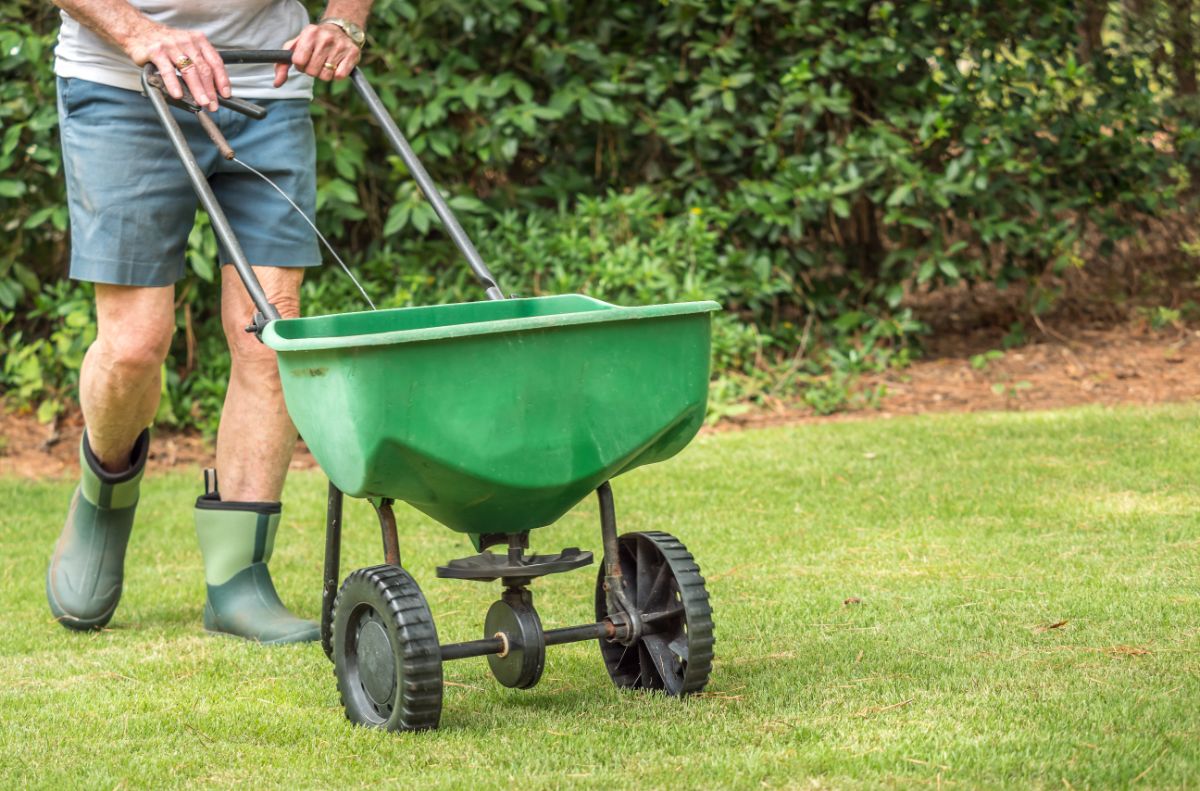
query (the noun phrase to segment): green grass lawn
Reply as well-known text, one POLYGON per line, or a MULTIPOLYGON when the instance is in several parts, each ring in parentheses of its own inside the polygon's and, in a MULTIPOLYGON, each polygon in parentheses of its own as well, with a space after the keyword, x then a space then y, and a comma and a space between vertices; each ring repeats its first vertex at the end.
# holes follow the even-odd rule
MULTIPOLYGON (((1187 787, 1200 781, 1200 407, 932 417, 791 427, 701 437, 675 460, 621 477, 614 486, 621 527, 674 532, 692 549, 708 579, 719 641, 712 681, 706 694, 683 701, 613 689, 594 643, 550 648, 542 684, 529 692, 503 689, 489 677, 483 658, 448 663, 441 731, 394 735, 350 726, 343 718, 330 666, 318 646, 264 648, 201 633, 203 577, 190 516, 200 473, 156 475, 146 483, 129 557, 125 597, 110 630, 90 635, 71 634, 52 621, 44 601, 43 571, 73 484, 0 479, 0 616, 0 785, 68 788, 243 784, 254 787, 558 788, 845 787, 1187 787)), ((435 564, 471 551, 465 539, 399 506, 402 550, 433 608, 443 641, 475 639, 498 585, 435 579, 435 564)), ((291 476, 274 566, 283 597, 311 618, 318 614, 325 481, 315 472, 291 476)), ((595 568, 537 581, 534 596, 548 628, 588 620, 595 568)), ((600 548, 596 509, 591 501, 532 537, 534 549, 600 548)), ((369 508, 356 501, 349 506, 344 570, 379 562, 378 534, 369 508)))

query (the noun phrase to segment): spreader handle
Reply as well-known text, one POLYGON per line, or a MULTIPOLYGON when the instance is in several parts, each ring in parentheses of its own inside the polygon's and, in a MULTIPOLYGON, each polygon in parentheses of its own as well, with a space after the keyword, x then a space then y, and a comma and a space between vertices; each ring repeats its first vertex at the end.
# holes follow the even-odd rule
POLYGON ((422 164, 360 69, 355 68, 351 74, 351 80, 413 177, 422 193, 431 204, 453 241, 465 258, 491 300, 505 299, 495 279, 422 164))
POLYGON ((227 50, 217 52, 221 59, 226 65, 262 64, 291 63, 293 53, 289 50, 227 50))
MULTIPOLYGON (((413 177, 422 193, 431 204, 455 245, 463 255, 490 299, 504 299, 503 294, 489 269, 404 136, 361 71, 356 67, 351 74, 353 84, 413 177)), ((239 50, 218 52, 225 64, 250 64, 291 63, 292 52, 288 50, 239 50)))
MULTIPOLYGON (((259 335, 268 323, 281 318, 279 311, 268 299, 237 239, 178 123, 171 114, 166 93, 153 63, 147 63, 142 69, 142 85, 180 158, 204 209, 208 214, 216 235, 226 249, 257 310, 252 325, 246 329, 259 335)), ((351 74, 352 82, 439 217, 451 238, 465 258, 491 300, 505 299, 503 294, 478 252, 394 121, 360 70, 356 67, 351 74)), ((292 53, 287 50, 240 50, 218 52, 224 63, 229 65, 291 63, 292 53)), ((231 107, 244 112, 247 108, 231 107)))
POLYGON ((142 85, 179 156, 186 172, 201 203, 210 218, 215 234, 228 251, 233 264, 256 308, 256 312, 250 329, 261 337, 261 332, 269 322, 281 318, 279 311, 269 300, 244 253, 203 171, 190 147, 180 126, 170 111, 165 91, 154 86, 159 72, 152 62, 147 62, 142 71, 142 85))

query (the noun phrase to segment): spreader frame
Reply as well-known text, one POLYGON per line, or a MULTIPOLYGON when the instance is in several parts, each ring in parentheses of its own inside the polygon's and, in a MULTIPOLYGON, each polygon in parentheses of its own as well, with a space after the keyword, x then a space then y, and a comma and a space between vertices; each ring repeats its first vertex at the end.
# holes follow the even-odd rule
MULTIPOLYGON (((500 579, 504 590, 485 618, 485 636, 479 640, 439 644, 430 610, 415 582, 402 567, 392 498, 368 496, 379 521, 385 564, 355 571, 339 586, 345 493, 329 480, 322 580, 320 642, 334 666, 347 715, 356 722, 396 730, 420 730, 437 727, 441 709, 441 662, 487 655, 494 677, 507 687, 530 688, 540 680, 547 646, 601 640, 601 654, 609 674, 618 686, 657 689, 676 696, 699 692, 709 679, 713 646, 711 611, 703 579, 690 553, 672 537, 662 533, 635 533, 619 536, 611 486, 606 479, 595 489, 599 504, 603 555, 596 593, 596 621, 575 626, 543 629, 528 586, 538 577, 590 565, 592 554, 571 547, 555 555, 525 556, 530 529, 519 525, 505 531, 473 535, 481 554, 440 566, 438 576, 486 581, 500 579), (492 555, 489 546, 506 545, 507 556, 492 555), (344 594, 347 603, 339 613, 338 602, 344 594)), ((248 330, 262 339, 265 328, 283 318, 268 298, 170 108, 193 112, 224 157, 234 160, 235 152, 185 88, 183 99, 170 99, 155 66, 145 65, 141 82, 217 234, 257 310, 248 330)), ((489 300, 505 300, 498 283, 362 72, 356 68, 351 75, 352 83, 461 252, 489 300)), ((291 64, 291 51, 227 51, 219 53, 225 64, 291 64)), ((661 318, 660 314, 699 313, 717 309, 715 303, 635 309, 637 319, 661 318)), ((242 99, 220 98, 221 106, 261 119, 267 110, 242 99)), ((570 320, 581 325, 601 319, 594 316, 570 320)), ((590 478, 578 494, 589 491, 597 478, 590 478)), ((689 433, 667 456, 686 445, 689 433)), ((604 478, 621 471, 605 467, 604 478)))

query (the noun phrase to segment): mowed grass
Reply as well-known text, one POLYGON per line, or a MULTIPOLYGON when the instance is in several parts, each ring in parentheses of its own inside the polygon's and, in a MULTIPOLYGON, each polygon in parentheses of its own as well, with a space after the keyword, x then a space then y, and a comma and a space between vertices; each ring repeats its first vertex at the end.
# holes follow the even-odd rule
MULTIPOLYGON (((1200 784, 1200 407, 1183 407, 935 417, 814 425, 703 436, 675 460, 623 476, 614 485, 621 528, 668 530, 690 546, 707 577, 717 626, 717 659, 708 692, 684 701, 613 689, 593 643, 550 648, 541 686, 525 692, 502 688, 489 677, 483 658, 447 663, 443 728, 427 734, 391 734, 352 727, 344 720, 329 665, 319 647, 265 648, 201 633, 202 572, 190 517, 200 473, 153 475, 146 484, 129 556, 126 594, 111 629, 91 636, 71 633, 52 622, 44 601, 43 570, 73 483, 0 480, 0 617, 0 782, 7 787, 159 787, 172 786, 472 788, 939 787, 1186 787, 1200 784)), ((406 507, 398 507, 404 559, 430 600, 443 641, 475 639, 498 586, 436 579, 435 565, 470 551, 465 540, 406 507)), ((325 480, 315 471, 290 478, 275 567, 283 597, 311 618, 318 616, 325 480)), ((592 607, 594 568, 537 581, 534 597, 547 627, 585 622, 592 607)), ((596 509, 588 501, 556 525, 534 533, 534 549, 600 548, 596 509)), ((379 536, 367 505, 349 507, 344 572, 379 560, 379 536)))

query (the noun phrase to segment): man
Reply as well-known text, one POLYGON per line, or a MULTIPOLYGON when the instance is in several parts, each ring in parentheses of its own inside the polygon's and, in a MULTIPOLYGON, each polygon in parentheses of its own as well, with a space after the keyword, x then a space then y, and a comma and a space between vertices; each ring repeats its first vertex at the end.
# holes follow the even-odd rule
MULTIPOLYGON (((81 370, 80 400, 86 426, 81 445, 81 478, 48 569, 46 587, 51 611, 66 628, 99 629, 111 620, 122 591, 124 561, 161 386, 160 373, 174 328, 174 283, 184 274, 184 255, 198 200, 139 82, 142 65, 155 63, 171 96, 182 97, 181 81, 200 105, 206 107, 240 157, 276 181, 312 217, 315 205, 315 148, 308 106, 313 80, 346 79, 358 61, 371 0, 330 0, 322 19, 313 25, 299 0, 57 0, 63 19, 56 55, 60 125, 72 231, 71 277, 94 282, 98 331, 81 370), (224 66, 217 49, 291 49, 294 66, 224 66), (251 99, 270 108, 267 118, 258 122, 218 107, 218 96, 251 99)), ((221 317, 233 364, 217 439, 216 474, 206 475, 206 492, 196 503, 195 524, 204 560, 207 596, 203 622, 207 630, 268 643, 316 640, 318 626, 293 616, 278 599, 268 569, 281 508, 279 500, 297 434, 285 409, 274 353, 243 331, 255 309, 231 266, 222 267, 221 317)), ((303 269, 321 262, 311 230, 269 186, 241 167, 220 158, 191 113, 175 111, 268 296, 284 317, 297 317, 303 269)))

